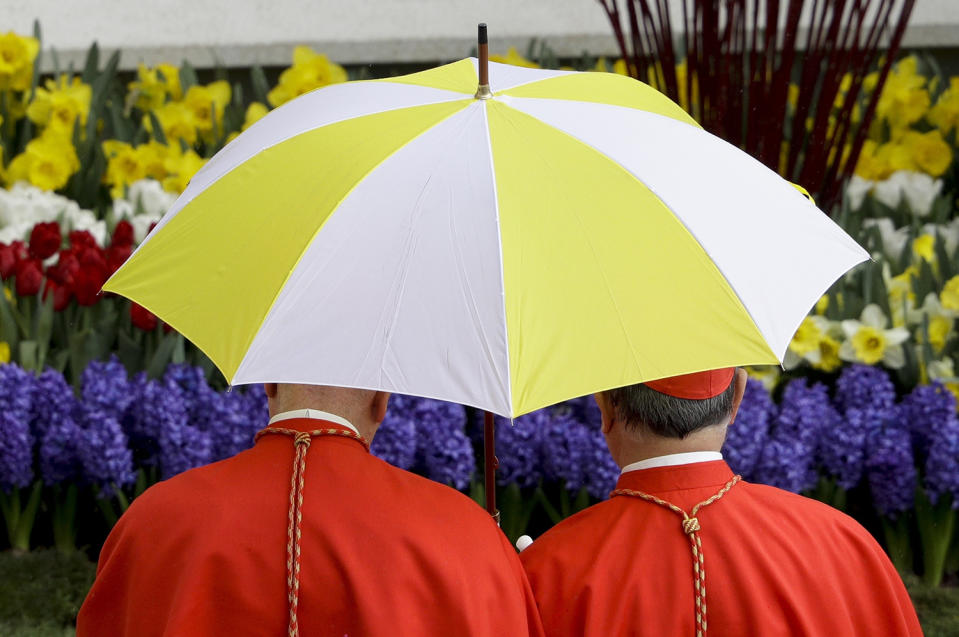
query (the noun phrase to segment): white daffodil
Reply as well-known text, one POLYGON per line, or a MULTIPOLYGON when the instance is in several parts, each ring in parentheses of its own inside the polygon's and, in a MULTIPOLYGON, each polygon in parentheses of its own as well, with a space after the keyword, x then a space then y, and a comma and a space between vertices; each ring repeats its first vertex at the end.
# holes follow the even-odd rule
POLYGON ((952 333, 957 312, 943 307, 937 294, 931 292, 925 297, 922 307, 907 311, 907 321, 912 325, 921 325, 925 318, 928 322, 929 344, 938 352, 943 349, 949 337, 952 333))
POLYGON ((893 259, 898 259, 909 240, 909 228, 905 227, 897 229, 890 218, 883 218, 879 219, 868 219, 863 222, 863 228, 870 228, 874 227, 878 229, 882 244, 884 254, 893 259))
POLYGON ((893 277, 888 263, 884 263, 882 270, 883 281, 887 292, 892 315, 892 322, 894 326, 901 327, 905 325, 908 312, 915 308, 915 293, 913 288, 912 279, 919 273, 917 268, 914 264, 897 276, 893 277))
POLYGON ((898 207, 902 199, 904 187, 908 180, 906 173, 908 171, 896 171, 886 179, 876 183, 872 191, 874 198, 889 207, 894 209, 898 207))
POLYGON ((873 189, 876 183, 875 181, 865 179, 857 175, 853 175, 847 184, 845 191, 850 210, 857 211, 862 205, 866 195, 873 189))
POLYGON ((874 365, 881 362, 886 366, 893 369, 901 368, 904 364, 905 360, 902 344, 909 339, 910 334, 907 329, 899 327, 887 329, 888 319, 877 304, 869 304, 864 309, 859 320, 851 319, 842 321, 842 328, 845 338, 839 350, 839 357, 843 360, 874 365))

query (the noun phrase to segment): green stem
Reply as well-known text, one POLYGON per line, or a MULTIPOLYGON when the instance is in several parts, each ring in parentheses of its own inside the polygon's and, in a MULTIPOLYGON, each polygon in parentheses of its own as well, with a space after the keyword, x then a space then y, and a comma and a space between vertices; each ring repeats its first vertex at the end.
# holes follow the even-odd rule
POLYGON ((568 518, 571 514, 571 504, 569 494, 564 484, 560 486, 560 512, 562 516, 562 519, 568 518))
POLYGON ((541 486, 536 488, 537 489, 533 497, 538 500, 545 510, 547 515, 553 524, 556 524, 563 519, 559 512, 547 498, 541 486))
POLYGON ((67 553, 76 551, 76 529, 75 525, 77 498, 78 491, 76 484, 70 484, 65 490, 58 485, 55 489, 53 519, 53 526, 54 544, 57 550, 67 553))
POLYGON ((906 514, 901 514, 897 519, 893 520, 886 518, 882 518, 882 526, 890 559, 899 572, 904 574, 914 572, 914 562, 910 534, 910 526, 906 514))
POLYGON ((3 515, 6 528, 8 541, 13 545, 20 512, 20 501, 19 488, 14 487, 9 494, 0 491, 0 511, 3 515))
POLYGON ((30 538, 42 495, 42 482, 36 481, 33 486, 26 504, 20 511, 17 517, 17 521, 11 541, 11 546, 15 549, 28 551, 30 547, 30 538))
POLYGON ((923 580, 929 586, 938 587, 941 583, 950 546, 954 535, 956 512, 952 508, 951 497, 942 497, 936 505, 932 505, 927 495, 921 489, 917 491, 916 506, 916 511, 919 533, 922 546, 924 567, 923 580))

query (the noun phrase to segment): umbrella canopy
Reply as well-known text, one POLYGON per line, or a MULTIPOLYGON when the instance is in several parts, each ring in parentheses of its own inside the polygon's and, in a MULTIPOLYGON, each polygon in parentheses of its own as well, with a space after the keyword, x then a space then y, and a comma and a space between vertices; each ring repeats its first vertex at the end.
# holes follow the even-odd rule
POLYGON ((673 375, 734 365, 778 363, 806 312, 835 279, 869 255, 785 180, 737 148, 702 130, 681 108, 644 83, 614 74, 537 70, 490 63, 491 99, 477 99, 477 60, 467 60, 397 78, 334 85, 309 93, 271 112, 212 158, 131 258, 104 287, 140 303, 185 335, 210 357, 230 383, 288 382, 369 388, 444 399, 513 417, 574 396, 673 375))

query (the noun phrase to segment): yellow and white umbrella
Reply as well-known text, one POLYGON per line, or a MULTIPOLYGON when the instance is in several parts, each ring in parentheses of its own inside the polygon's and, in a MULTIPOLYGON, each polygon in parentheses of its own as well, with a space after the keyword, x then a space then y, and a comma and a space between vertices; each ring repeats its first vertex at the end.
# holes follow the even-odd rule
POLYGON ((806 312, 834 280, 868 254, 786 181, 741 150, 702 130, 681 108, 647 85, 615 74, 550 71, 489 64, 491 95, 477 94, 477 60, 469 59, 395 79, 329 85, 274 110, 218 153, 198 174, 140 248, 104 287, 144 305, 207 353, 230 383, 282 382, 361 387, 439 398, 513 417, 571 397, 657 378, 730 365, 778 363, 806 312))

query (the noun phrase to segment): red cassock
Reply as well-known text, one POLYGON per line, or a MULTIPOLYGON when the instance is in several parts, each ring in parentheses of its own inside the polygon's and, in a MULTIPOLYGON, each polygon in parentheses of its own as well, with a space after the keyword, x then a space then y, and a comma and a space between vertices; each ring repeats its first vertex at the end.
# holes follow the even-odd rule
MULTIPOLYGON (((300 580, 298 614, 300 636, 536 636, 542 633, 531 592, 514 549, 482 508, 455 490, 394 467, 369 454, 361 442, 340 436, 314 437, 308 449, 303 492, 300 580)), ((78 637, 281 636, 288 632, 287 573, 287 539, 294 446, 291 437, 271 434, 235 457, 187 472, 152 487, 136 500, 114 528, 101 552, 96 579, 76 622, 78 637)), ((279 423, 286 429, 346 428, 313 419, 290 419, 279 423)))
MULTIPOLYGON (((851 518, 821 503, 771 487, 738 482, 719 500, 697 512, 705 571, 708 636, 782 635, 827 637, 922 635, 917 617, 899 575, 875 540, 851 518)), ((615 496, 556 525, 521 554, 542 618, 546 636, 611 637, 628 635, 687 636, 696 635, 693 554, 679 514, 655 503, 628 496, 615 496)), ((687 512, 716 493, 734 477, 726 462, 716 461, 626 472, 616 488, 644 492, 674 504, 687 512)))

